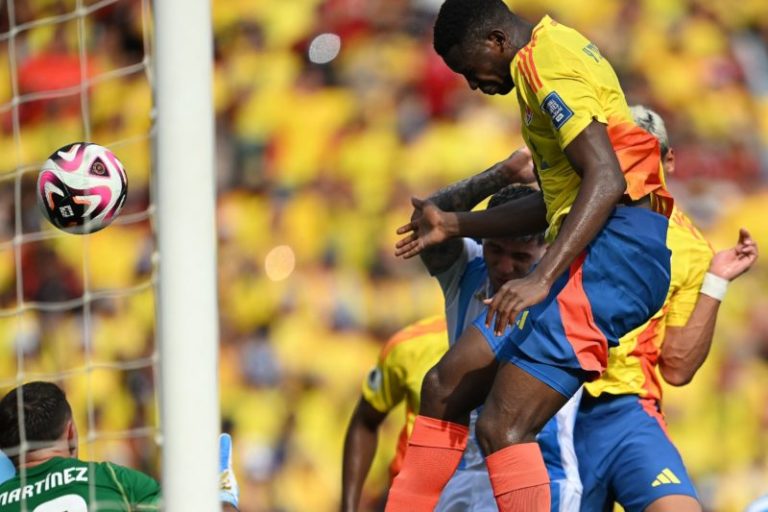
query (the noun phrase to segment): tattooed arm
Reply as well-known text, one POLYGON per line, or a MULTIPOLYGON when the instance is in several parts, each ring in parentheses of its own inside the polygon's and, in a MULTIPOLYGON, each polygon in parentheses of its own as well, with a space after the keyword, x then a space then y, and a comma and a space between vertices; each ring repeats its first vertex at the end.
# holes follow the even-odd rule
MULTIPOLYGON (((530 153, 526 147, 516 151, 505 160, 476 175, 443 188, 439 190, 427 199, 443 211, 469 211, 484 199, 512 183, 529 183, 535 180, 530 153)), ((461 255, 463 244, 461 238, 452 238, 440 244, 426 249, 420 253, 421 259, 432 276, 446 271, 461 255)), ((415 220, 416 216, 424 214, 423 210, 418 206, 415 199, 415 210, 411 220, 415 220)))

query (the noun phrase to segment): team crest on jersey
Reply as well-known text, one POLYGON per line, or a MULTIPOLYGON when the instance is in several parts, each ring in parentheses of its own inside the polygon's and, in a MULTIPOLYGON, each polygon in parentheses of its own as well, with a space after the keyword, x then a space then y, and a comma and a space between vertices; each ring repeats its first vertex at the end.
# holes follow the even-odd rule
POLYGON ((368 386, 374 391, 378 391, 381 387, 383 378, 381 370, 379 367, 374 367, 369 373, 367 379, 368 386))
POLYGON ((528 105, 525 106, 524 121, 526 126, 530 125, 533 119, 533 112, 528 105))
POLYGON ((554 91, 546 96, 542 104, 542 110, 548 114, 552 120, 554 126, 558 131, 573 115, 573 111, 568 107, 560 96, 554 91))

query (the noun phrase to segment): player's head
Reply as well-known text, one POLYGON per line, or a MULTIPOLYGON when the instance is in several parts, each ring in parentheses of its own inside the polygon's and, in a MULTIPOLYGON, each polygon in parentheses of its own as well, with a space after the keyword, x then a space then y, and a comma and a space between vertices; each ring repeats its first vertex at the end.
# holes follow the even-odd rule
POLYGON ((472 89, 479 89, 486 94, 508 94, 514 86, 510 69, 510 63, 517 49, 511 43, 517 19, 501 0, 446 0, 440 9, 434 28, 434 48, 452 70, 459 74, 463 75, 472 89))
POLYGON ((670 174, 674 172, 675 166, 675 158, 674 151, 670 145, 667 130, 664 122, 660 115, 654 111, 642 105, 635 105, 630 107, 635 123, 642 128, 658 139, 660 146, 662 163, 665 173, 670 174))
POLYGON ((68 452, 70 456, 77 456, 77 431, 72 416, 72 411, 63 391, 55 384, 47 382, 31 382, 13 390, 0 400, 0 448, 18 466, 21 441, 19 414, 19 392, 21 388, 22 406, 25 437, 30 446, 26 455, 58 447, 59 453, 68 452))
MULTIPOLYGON (((498 290, 506 281, 523 277, 529 273, 532 267, 543 255, 547 247, 544 237, 544 232, 528 236, 504 238, 489 238, 483 240, 483 255, 488 271, 490 282, 494 290, 498 290)), ((536 192, 532 187, 518 185, 510 185, 493 195, 489 201, 488 208, 492 208, 527 196, 536 192)))

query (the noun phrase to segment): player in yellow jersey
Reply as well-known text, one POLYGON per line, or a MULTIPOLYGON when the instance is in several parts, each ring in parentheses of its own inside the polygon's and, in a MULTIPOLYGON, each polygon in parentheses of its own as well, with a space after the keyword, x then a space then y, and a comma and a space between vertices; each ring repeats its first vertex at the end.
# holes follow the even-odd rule
MULTIPOLYGON (((627 512, 700 512, 701 507, 680 455, 666 433, 666 425, 661 412, 662 388, 656 373, 657 366, 666 383, 677 386, 688 383, 705 360, 710 348, 719 306, 728 283, 748 270, 755 263, 758 253, 757 246, 746 231, 742 229, 736 247, 713 254, 711 247, 689 218, 676 205, 670 220, 667 243, 672 252, 670 289, 663 307, 650 321, 622 338, 618 347, 611 350, 607 370, 599 380, 585 384, 583 397, 576 417, 574 441, 583 488, 581 511, 611 510, 613 501, 618 501, 627 512)), ((659 139, 665 172, 674 173, 674 151, 670 146, 663 120, 654 112, 644 107, 633 107, 633 113, 639 125, 659 139)))
POLYGON ((399 331, 389 339, 382 349, 376 365, 367 376, 362 387, 362 393, 348 426, 344 449, 342 487, 342 512, 354 512, 358 510, 362 488, 375 454, 378 436, 378 429, 390 411, 404 401, 406 417, 398 442, 396 454, 390 465, 390 478, 394 477, 399 471, 415 417, 419 409, 422 378, 448 349, 448 339, 445 319, 441 315, 414 323, 399 331))
POLYGON ((465 77, 470 87, 486 94, 508 94, 515 86, 522 119, 522 132, 533 158, 542 192, 481 212, 444 212, 431 203, 417 203, 413 220, 399 231, 406 237, 398 243, 396 254, 410 257, 431 246, 457 236, 477 238, 512 237, 547 229, 549 248, 530 275, 505 282, 488 303, 488 308, 425 377, 420 414, 415 421, 414 432, 422 425, 433 434, 419 450, 407 450, 403 468, 393 484, 387 506, 388 512, 431 510, 459 461, 468 435, 468 412, 483 404, 476 428, 500 511, 548 511, 550 507, 549 477, 535 437, 542 427, 585 382, 599 377, 606 367, 609 347, 618 345, 619 338, 647 321, 662 306, 669 286, 669 252, 665 241, 672 201, 663 183, 658 140, 635 125, 618 80, 610 64, 586 37, 546 16, 534 25, 516 16, 501 0, 447 0, 440 9, 434 31, 434 47, 449 67, 465 77))

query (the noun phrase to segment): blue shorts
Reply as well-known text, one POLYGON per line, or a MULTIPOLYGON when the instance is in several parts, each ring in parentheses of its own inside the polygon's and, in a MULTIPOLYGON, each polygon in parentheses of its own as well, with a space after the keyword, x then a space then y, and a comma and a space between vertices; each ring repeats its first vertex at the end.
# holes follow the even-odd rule
POLYGON ((597 398, 584 393, 575 424, 574 441, 583 489, 581 510, 585 512, 613 510, 612 504, 615 500, 628 512, 641 512, 657 499, 672 495, 685 495, 698 499, 693 485, 677 450, 667 435, 665 423, 653 401, 640 399, 637 395, 614 395, 604 394, 597 398))
POLYGON ((663 306, 670 283, 670 252, 666 245, 668 218, 640 207, 616 207, 603 228, 567 271, 556 280, 546 299, 519 314, 514 325, 501 336, 495 336, 492 329, 485 327, 485 312, 475 320, 474 326, 480 330, 498 359, 518 366, 567 397, 572 396, 584 381, 593 380, 601 375, 607 364, 609 346, 617 346, 620 337, 643 324, 663 306))
POLYGON ((582 394, 583 387, 561 408, 555 416, 548 421, 536 437, 550 478, 551 512, 578 512, 580 508, 582 487, 575 450, 573 432, 582 394))

